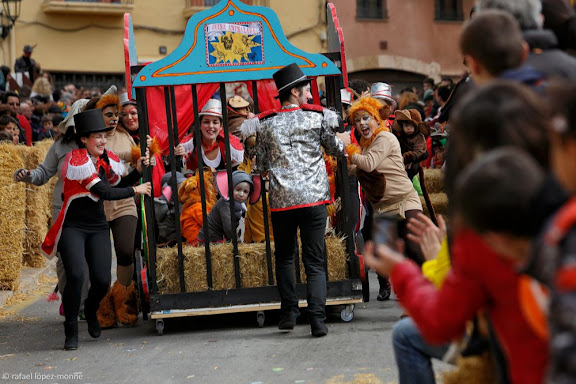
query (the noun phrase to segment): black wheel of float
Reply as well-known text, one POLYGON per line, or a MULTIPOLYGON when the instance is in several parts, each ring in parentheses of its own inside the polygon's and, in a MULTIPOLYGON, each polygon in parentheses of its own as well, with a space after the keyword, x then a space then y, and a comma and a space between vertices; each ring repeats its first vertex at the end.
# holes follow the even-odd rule
POLYGON ((257 318, 258 326, 261 328, 263 328, 265 320, 265 316, 264 312, 260 311, 258 312, 257 313, 257 318))
POLYGON ((164 320, 160 319, 156 320, 156 331, 158 336, 162 336, 164 331, 164 320))

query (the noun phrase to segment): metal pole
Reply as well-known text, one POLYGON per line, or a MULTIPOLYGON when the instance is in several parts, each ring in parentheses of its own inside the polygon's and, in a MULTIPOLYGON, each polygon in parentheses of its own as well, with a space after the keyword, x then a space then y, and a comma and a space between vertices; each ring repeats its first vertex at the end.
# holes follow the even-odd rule
MULTIPOLYGON (((147 231, 149 264, 147 269, 149 276, 149 285, 150 293, 155 294, 158 292, 156 276, 156 237, 153 224, 155 221, 152 197, 142 196, 144 199, 145 212, 147 224, 146 231, 147 231)), ((146 92, 145 88, 136 88, 138 116, 141 153, 145 153, 146 147, 146 136, 149 132, 148 114, 146 92)), ((144 182, 151 181, 153 191, 153 181, 151 175, 151 168, 143 166, 143 178, 144 182)))
MULTIPOLYGON (((261 194, 265 236, 267 262, 268 280, 269 285, 274 285, 274 278, 272 262, 272 254, 270 238, 269 227, 268 207, 266 187, 265 181, 261 176, 261 194)), ((254 113, 257 114, 260 112, 259 107, 259 103, 257 85, 257 81, 252 81, 252 85, 254 106, 254 113)))
MULTIPOLYGON (((206 194, 204 180, 204 164, 202 154, 201 134, 200 129, 198 101, 197 91, 197 87, 194 83, 191 88, 193 104, 194 118, 194 129, 193 140, 195 140, 195 147, 198 165, 198 172, 200 188, 202 208, 203 223, 204 233, 205 242, 206 274, 207 284, 209 289, 213 289, 212 269, 211 260, 209 227, 208 227, 206 194)), ((193 241, 195 239, 186 239, 189 241, 193 241)))
POLYGON ((229 189, 229 198, 232 229, 232 238, 234 258, 234 270, 235 274, 236 288, 241 288, 241 283, 240 268, 238 254, 238 242, 236 230, 238 223, 235 216, 234 209, 234 205, 232 176, 231 153, 228 122, 227 120, 226 95, 225 83, 220 83, 220 97, 222 105, 224 135, 224 139, 226 152, 226 165, 229 189))
MULTIPOLYGON (((175 146, 174 131, 177 131, 177 120, 175 96, 174 91, 174 87, 170 86, 171 87, 164 87, 164 92, 166 105, 167 125, 169 142, 170 156, 171 179, 170 182, 174 191, 177 191, 177 180, 176 175, 177 169, 175 151, 175 146)), ((179 267, 180 286, 181 292, 186 292, 185 276, 184 269, 184 261, 180 223, 180 212, 177 192, 176 192, 175 215, 175 225, 176 229, 179 267)))

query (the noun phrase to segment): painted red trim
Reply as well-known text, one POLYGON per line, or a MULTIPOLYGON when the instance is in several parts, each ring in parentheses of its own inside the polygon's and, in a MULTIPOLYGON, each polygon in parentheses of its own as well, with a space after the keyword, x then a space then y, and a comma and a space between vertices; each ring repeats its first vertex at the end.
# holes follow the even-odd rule
POLYGON ((269 209, 273 212, 278 212, 296 209, 310 207, 320 205, 331 204, 331 200, 324 200, 326 201, 317 202, 308 204, 293 206, 283 208, 269 209))
POLYGON ((576 289, 576 267, 569 268, 561 268, 556 275, 556 279, 555 280, 557 289, 561 292, 565 293, 576 289))

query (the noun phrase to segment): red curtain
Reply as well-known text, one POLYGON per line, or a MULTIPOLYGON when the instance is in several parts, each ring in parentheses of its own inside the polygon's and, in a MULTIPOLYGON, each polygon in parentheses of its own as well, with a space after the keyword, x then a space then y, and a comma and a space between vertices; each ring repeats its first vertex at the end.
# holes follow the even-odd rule
MULTIPOLYGON (((272 79, 264 80, 257 81, 257 86, 259 106, 259 111, 262 112, 274 109, 278 111, 281 107, 279 100, 274 98, 278 95, 277 87, 272 79)), ((246 85, 251 97, 254 98, 252 90, 252 86, 251 82, 246 82, 246 85)))
MULTIPOLYGON (((150 136, 155 137, 159 144, 162 151, 165 155, 169 153, 169 143, 167 125, 165 96, 163 87, 148 87, 146 91, 150 136)), ((188 132, 194 121, 194 114, 191 87, 190 85, 174 86, 176 104, 178 133, 180 143, 188 132)), ((280 109, 280 102, 274 97, 278 94, 277 89, 273 80, 263 80, 257 82, 260 112, 266 111, 272 109, 280 109)), ((219 84, 214 83, 210 84, 203 84, 197 85, 198 105, 200 111, 205 104, 219 88, 219 84)), ((161 156, 157 156, 157 166, 153 167, 154 197, 160 196, 161 190, 160 180, 165 173, 165 170, 162 163, 161 156)), ((252 87, 251 82, 247 82, 246 84, 252 98, 252 87)))

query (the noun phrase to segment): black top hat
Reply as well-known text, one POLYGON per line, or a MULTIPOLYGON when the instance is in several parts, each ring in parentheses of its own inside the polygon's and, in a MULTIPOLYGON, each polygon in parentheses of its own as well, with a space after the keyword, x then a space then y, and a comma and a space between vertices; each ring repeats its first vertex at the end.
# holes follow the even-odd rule
POLYGON ((113 129, 113 127, 107 127, 105 123, 100 109, 91 109, 79 113, 74 116, 76 135, 80 137, 84 136, 88 136, 92 133, 105 132, 109 131, 113 129))
POLYGON ((295 86, 299 83, 307 81, 307 77, 296 63, 292 63, 279 70, 272 75, 279 93, 284 90, 289 89, 295 86))

